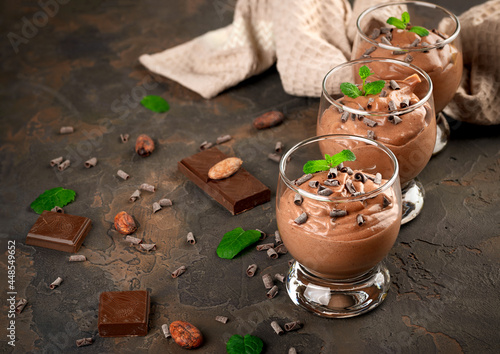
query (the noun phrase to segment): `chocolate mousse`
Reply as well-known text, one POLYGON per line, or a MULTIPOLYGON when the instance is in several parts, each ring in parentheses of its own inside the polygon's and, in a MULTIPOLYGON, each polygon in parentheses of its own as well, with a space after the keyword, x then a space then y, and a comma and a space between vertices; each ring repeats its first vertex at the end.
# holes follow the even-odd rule
POLYGON ((277 205, 277 219, 278 227, 284 243, 289 251, 297 261, 315 275, 330 279, 345 279, 354 278, 367 272, 380 262, 388 253, 396 239, 400 228, 401 210, 396 193, 392 186, 387 187, 386 182, 379 173, 373 174, 345 168, 315 173, 310 180, 296 187, 306 192, 321 196, 317 199, 306 195, 298 199, 294 190, 287 188, 279 199, 277 205))

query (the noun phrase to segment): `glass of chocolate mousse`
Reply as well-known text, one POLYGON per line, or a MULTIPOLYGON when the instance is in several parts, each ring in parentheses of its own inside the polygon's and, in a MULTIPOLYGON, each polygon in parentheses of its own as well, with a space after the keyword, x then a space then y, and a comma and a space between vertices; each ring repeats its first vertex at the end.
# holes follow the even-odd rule
POLYGON ((463 69, 463 58, 460 37, 460 24, 458 18, 452 13, 437 5, 429 3, 416 1, 387 3, 371 7, 361 13, 357 20, 357 32, 353 47, 351 59, 380 57, 396 59, 411 63, 427 72, 434 84, 434 100, 437 117, 437 136, 433 154, 438 153, 446 146, 450 132, 449 126, 442 112, 445 107, 452 99, 460 83, 463 69))
POLYGON ((295 260, 290 269, 286 281, 288 294, 294 303, 320 316, 336 318, 357 316, 377 307, 385 298, 390 285, 390 275, 382 261, 387 256, 399 233, 402 213, 398 163, 396 157, 388 148, 373 140, 357 136, 330 134, 311 138, 298 143, 285 154, 280 162, 276 212, 278 228, 284 244, 295 260))
MULTIPOLYGON (((398 159, 403 201, 403 224, 415 218, 423 208, 425 190, 416 177, 431 159, 436 137, 436 123, 433 99, 433 85, 427 73, 414 65, 397 60, 381 58, 373 58, 350 61, 333 68, 326 76, 323 82, 317 125, 317 135, 332 134, 349 134, 369 138, 383 144, 391 150, 398 159)), ((327 143, 322 143, 322 149, 328 151, 327 143)))

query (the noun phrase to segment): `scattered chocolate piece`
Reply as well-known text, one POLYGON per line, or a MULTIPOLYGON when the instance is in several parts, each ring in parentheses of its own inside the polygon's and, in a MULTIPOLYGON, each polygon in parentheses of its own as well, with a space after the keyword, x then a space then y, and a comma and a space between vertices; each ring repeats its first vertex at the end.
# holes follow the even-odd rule
POLYGON ((272 248, 268 248, 270 249, 267 249, 267 254, 268 258, 273 259, 277 259, 279 256, 277 252, 272 248))
POLYGON ((338 180, 334 179, 328 179, 323 182, 325 186, 331 186, 335 187, 340 185, 340 182, 338 180))
POLYGON ((275 332, 275 333, 279 335, 283 335, 284 333, 283 329, 282 329, 276 321, 272 321, 270 325, 271 325, 271 326, 275 332))
POLYGON ((28 302, 26 299, 20 299, 17 303, 15 307, 15 312, 16 314, 20 314, 24 309, 26 306, 28 302))
POLYGON ((327 188, 324 188, 324 187, 320 190, 318 190, 317 194, 323 196, 328 196, 334 193, 333 192, 331 189, 327 188))
POLYGON ((136 140, 135 149, 135 150, 138 155, 142 157, 148 157, 154 151, 155 147, 155 145, 153 141, 149 136, 145 134, 140 134, 136 140))
POLYGON ((365 222, 365 221, 364 217, 360 214, 359 213, 356 217, 356 221, 358 225, 358 226, 362 226, 365 222))
POLYGON ((276 230, 275 233, 275 243, 278 245, 282 243, 281 235, 280 234, 279 230, 276 230))
POLYGON ((261 235, 259 238, 259 240, 264 240, 267 236, 267 234, 263 231, 259 229, 254 229, 262 234, 261 235))
POLYGON ((339 209, 335 209, 335 208, 330 211, 330 217, 341 217, 347 215, 347 211, 345 210, 339 209))
POLYGON ((262 280, 264 285, 266 289, 271 289, 273 287, 274 283, 272 278, 269 274, 266 274, 262 275, 262 280))
POLYGON ((407 54, 407 51, 401 50, 396 50, 391 53, 394 55, 402 55, 407 54))
POLYGON ((248 277, 252 277, 254 276, 256 271, 258 267, 256 264, 252 264, 247 267, 246 274, 248 277))
POLYGON ((140 185, 139 189, 142 190, 150 192, 155 192, 155 187, 152 185, 145 183, 144 183, 140 185))
POLYGON ((297 217, 294 221, 296 222, 294 223, 300 224, 298 225, 305 223, 307 221, 308 217, 307 213, 303 212, 302 214, 297 217))
POLYGON ((381 26, 380 31, 382 34, 386 34, 392 31, 392 28, 386 27, 382 27, 381 26))
POLYGON ((413 56, 412 56, 409 54, 407 54, 404 59, 405 62, 410 63, 413 61, 413 56))
POLYGON ((386 45, 392 46, 392 44, 388 38, 386 37, 382 37, 381 39, 381 43, 385 44, 386 45))
POLYGON ((375 39, 379 37, 377 36, 379 36, 381 32, 379 28, 374 28, 371 34, 370 35, 370 39, 375 39))
POLYGON ((340 106, 335 107, 337 108, 338 113, 342 114, 344 111, 344 109, 340 106))
POLYGON ((363 54, 368 56, 374 52, 377 48, 377 46, 373 46, 369 48, 364 52, 365 53, 363 54))
POLYGON ((388 118, 389 121, 395 125, 396 125, 402 122, 402 119, 398 116, 390 115, 388 118))
POLYGON ((73 255, 69 257, 69 262, 81 262, 86 261, 86 256, 84 255, 73 255))
POLYGON ((354 186, 351 180, 347 180, 345 183, 345 187, 349 193, 354 194, 357 192, 357 191, 354 186))
POLYGON ((377 172, 373 181, 375 184, 380 185, 382 181, 382 176, 381 174, 377 172))
POLYGON ((157 212, 162 209, 161 205, 157 202, 154 202, 152 206, 153 214, 157 212))
POLYGON ((49 288, 53 290, 54 289, 60 285, 63 281, 64 280, 60 277, 59 277, 49 285, 49 288))
POLYGON ((128 142, 130 136, 128 135, 130 134, 120 134, 120 138, 122 143, 124 143, 128 142))
POLYGON ((372 97, 371 96, 368 100, 367 104, 367 108, 370 109, 372 108, 372 103, 374 102, 374 98, 372 97))
POLYGON ((282 283, 284 283, 285 279, 286 279, 284 275, 279 273, 275 274, 275 279, 281 282, 282 283))
POLYGON ((342 173, 347 173, 349 175, 353 175, 354 172, 353 171, 350 167, 342 167, 341 170, 342 173))
POLYGON ((348 120, 349 116, 349 112, 346 111, 342 113, 341 117, 341 121, 344 123, 348 120))
POLYGON ((375 121, 371 119, 364 117, 363 121, 366 125, 370 127, 374 127, 377 126, 378 123, 375 121))
POLYGON ((221 144, 231 140, 232 139, 231 135, 221 135, 223 136, 219 136, 216 140, 216 144, 221 144))
POLYGON ((118 170, 117 173, 118 176, 124 180, 127 180, 131 177, 128 174, 121 170, 118 170))
POLYGON ((387 91, 383 89, 380 94, 380 97, 387 97, 387 91))
POLYGON ((58 165, 58 169, 59 171, 63 171, 69 167, 70 165, 70 160, 68 159, 58 165))
POLYGON ((176 278, 183 274, 186 270, 187 268, 184 266, 182 266, 177 269, 171 274, 172 278, 176 278))
POLYGON ((394 90, 399 90, 400 88, 400 87, 396 81, 394 80, 390 80, 390 87, 394 90))
POLYGON ((192 232, 189 232, 187 235, 187 242, 191 244, 195 244, 196 242, 196 241, 192 232))
POLYGON ((328 173, 327 176, 328 179, 332 179, 337 177, 338 171, 336 167, 331 167, 333 168, 330 168, 328 173))
POLYGON ((298 186, 299 186, 312 178, 314 176, 311 174, 306 174, 296 180, 295 184, 298 186))
POLYGON ((294 197, 294 204, 299 206, 301 205, 303 201, 303 197, 298 193, 296 193, 294 197))
POLYGON ((138 245, 142 243, 143 242, 142 239, 141 239, 127 235, 125 239, 126 242, 129 242, 135 245, 138 245))
POLYGON ((64 212, 63 208, 59 207, 60 206, 56 206, 50 210, 53 212, 55 212, 59 213, 64 214, 64 212))
POLYGON ((358 115, 354 113, 351 113, 351 118, 353 122, 354 120, 355 122, 356 118, 358 118, 358 115))
POLYGON ((295 348, 294 347, 290 347, 288 351, 288 354, 297 354, 297 352, 295 348))
POLYGON ((282 142, 281 141, 277 141, 279 142, 276 142, 275 147, 275 152, 280 153, 282 152, 283 148, 284 147, 282 142))
POLYGON ((410 45, 410 47, 416 47, 420 44, 421 40, 420 37, 417 37, 410 45))
POLYGON ((130 195, 129 202, 134 202, 138 199, 139 199, 141 194, 140 190, 135 190, 131 196, 130 195))
POLYGON ((169 339, 167 338, 171 337, 171 335, 169 329, 169 325, 167 324, 163 324, 161 327, 162 330, 165 337, 165 338, 169 339))
POLYGON ((405 108, 409 106, 410 105, 410 101, 409 98, 405 98, 401 101, 400 106, 401 108, 405 108))
POLYGON ((276 252, 277 253, 283 255, 288 253, 288 251, 285 245, 281 243, 282 244, 278 244, 274 249, 276 252))
POLYGON ((388 32, 387 32, 385 36, 385 37, 388 41, 392 41, 393 37, 392 31, 388 32))
POLYGON ((384 194, 383 199, 383 205, 382 203, 383 208, 384 208, 388 207, 391 203, 391 202, 384 194))
POLYGON ((264 244, 261 244, 256 246, 256 250, 259 251, 265 251, 263 250, 267 251, 267 250, 272 248, 274 247, 274 243, 268 243, 264 244))
POLYGON ((213 143, 206 141, 204 141, 204 142, 200 144, 199 149, 201 151, 207 150, 208 149, 212 147, 213 145, 213 143))
POLYGON ((268 154, 268 159, 269 159, 275 162, 279 163, 281 159, 281 155, 280 155, 276 153, 272 153, 268 154))
POLYGON ((71 126, 65 126, 60 128, 60 134, 70 134, 74 132, 74 128, 71 126))
POLYGON ((63 159, 62 155, 61 157, 56 158, 50 161, 50 166, 53 167, 60 164, 63 160, 63 159))
POLYGON ((274 285, 267 293, 267 295, 266 293, 267 298, 271 299, 275 297, 278 293, 278 289, 277 285, 274 285))
POLYGON ((255 128, 260 130, 270 128, 278 125, 282 123, 284 119, 284 116, 282 112, 276 111, 271 111, 265 113, 254 119, 253 124, 255 128))
POLYGON ((92 345, 94 340, 90 337, 86 338, 84 338, 76 340, 76 346, 79 347, 87 346, 92 345))
POLYGON ((308 187, 314 188, 318 188, 320 184, 319 181, 315 180, 311 180, 313 181, 309 181, 308 185, 310 186, 308 187))
POLYGON ((162 199, 158 202, 161 207, 173 206, 171 205, 173 204, 172 201, 169 199, 165 198, 163 199, 162 199))
POLYGON ((215 320, 224 324, 226 324, 228 320, 228 317, 222 316, 217 316, 216 315, 215 320))
POLYGON ((435 43, 437 49, 439 49, 439 50, 444 48, 445 44, 443 44, 443 40, 441 39, 437 39, 435 43))
POLYGON ((298 320, 297 321, 289 322, 284 325, 285 329, 285 331, 289 332, 290 331, 294 331, 302 328, 303 327, 303 323, 298 320))
POLYGON ((139 246, 140 249, 148 252, 156 250, 156 244, 147 244, 141 243, 139 246))
POLYGON ((357 181, 362 181, 360 182, 365 183, 367 180, 367 176, 364 174, 360 172, 358 172, 354 174, 354 179, 357 181))
POLYGON ((389 111, 396 111, 397 109, 394 101, 392 100, 391 99, 388 103, 388 107, 389 111))
POLYGON ((375 135, 374 131, 370 130, 368 130, 367 133, 367 138, 370 139, 375 140, 375 135))
POLYGON ((288 265, 289 267, 292 266, 292 265, 295 261, 295 259, 291 258, 293 259, 291 259, 288 261, 288 265))
POLYGON ((88 160, 84 163, 85 167, 88 168, 94 167, 97 163, 97 158, 94 157, 88 160))

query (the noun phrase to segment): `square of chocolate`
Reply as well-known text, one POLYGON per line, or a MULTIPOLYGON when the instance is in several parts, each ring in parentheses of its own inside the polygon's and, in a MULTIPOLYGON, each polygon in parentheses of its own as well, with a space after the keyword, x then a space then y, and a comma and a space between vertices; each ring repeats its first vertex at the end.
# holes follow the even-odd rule
POLYGON ((106 337, 143 336, 147 335, 148 329, 148 323, 150 307, 150 297, 148 291, 142 290, 137 291, 127 291, 105 292, 101 293, 99 301, 98 330, 100 337, 106 337))
POLYGON ((26 244, 36 246, 48 248, 71 253, 76 253, 79 249, 91 227, 91 220, 85 217, 48 211, 44 211, 37 220, 28 233, 26 240, 26 244))
POLYGON ((268 202, 271 198, 271 190, 242 167, 240 167, 238 171, 229 177, 218 180, 213 180, 208 177, 208 172, 213 165, 229 157, 215 147, 213 147, 189 157, 185 158, 178 163, 178 169, 199 187, 232 213, 234 215, 238 214, 253 208, 258 205, 268 202))

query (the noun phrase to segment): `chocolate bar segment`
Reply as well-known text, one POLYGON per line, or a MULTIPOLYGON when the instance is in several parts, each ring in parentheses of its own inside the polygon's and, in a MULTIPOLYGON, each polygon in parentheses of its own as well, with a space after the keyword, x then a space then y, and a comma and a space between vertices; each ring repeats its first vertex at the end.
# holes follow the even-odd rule
POLYGON ((185 158, 178 163, 178 169, 192 181, 234 215, 241 213, 263 203, 270 201, 271 195, 271 190, 242 167, 234 174, 227 178, 219 180, 211 180, 208 176, 208 172, 212 166, 228 157, 217 148, 213 147, 189 157, 185 158))
POLYGON ((150 297, 148 291, 141 290, 139 291, 127 291, 105 292, 101 293, 99 301, 98 329, 100 337, 146 336, 148 331, 148 324, 150 308, 150 297))
POLYGON ((44 211, 29 231, 26 240, 26 244, 29 245, 43 247, 71 253, 76 253, 79 249, 91 227, 91 220, 85 217, 48 211, 44 211))

